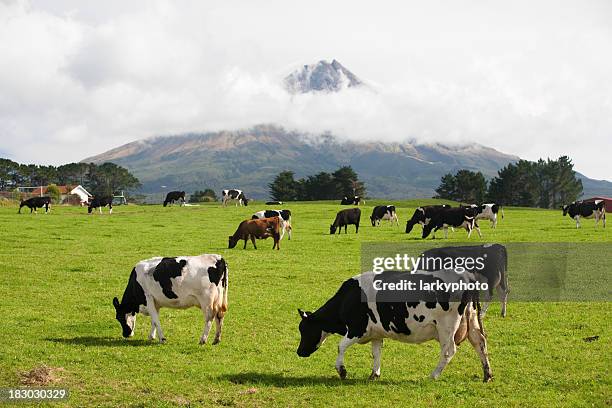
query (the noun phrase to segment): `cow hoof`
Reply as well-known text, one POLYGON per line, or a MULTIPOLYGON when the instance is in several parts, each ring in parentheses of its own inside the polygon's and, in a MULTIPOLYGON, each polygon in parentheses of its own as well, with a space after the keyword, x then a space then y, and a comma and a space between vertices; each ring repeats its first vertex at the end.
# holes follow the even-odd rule
POLYGON ((492 373, 488 372, 490 373, 485 373, 483 380, 484 383, 487 383, 492 381, 493 379, 492 373))
POLYGON ((378 380, 380 378, 380 374, 373 373, 369 376, 369 380, 374 381, 378 380))
POLYGON ((344 366, 342 365, 337 369, 340 379, 345 380, 347 376, 347 372, 344 366))
POLYGON ((206 344, 207 339, 202 339, 202 337, 199 341, 199 344, 202 345, 206 344))
POLYGON ((166 338, 160 338, 159 341, 160 344, 165 344, 166 342, 166 338))
POLYGON ((215 338, 213 342, 212 341, 212 345, 216 345, 216 344, 220 343, 220 339, 219 338, 215 338))

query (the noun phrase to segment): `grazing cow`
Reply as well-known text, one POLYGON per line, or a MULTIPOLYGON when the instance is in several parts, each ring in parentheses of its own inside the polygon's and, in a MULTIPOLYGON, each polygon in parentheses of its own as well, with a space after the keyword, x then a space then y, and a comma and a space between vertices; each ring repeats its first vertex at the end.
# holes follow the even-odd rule
POLYGON ((378 274, 371 272, 356 276, 344 282, 336 294, 314 313, 298 310, 301 320, 299 327, 301 338, 297 353, 301 357, 307 357, 317 350, 327 337, 332 334, 341 335, 335 367, 341 379, 347 378, 347 371, 344 365, 344 355, 347 349, 354 344, 372 343, 373 368, 369 379, 379 379, 383 339, 388 338, 409 343, 420 343, 435 339, 440 343, 441 353, 439 363, 430 377, 436 379, 455 354, 457 346, 467 337, 480 357, 483 369, 483 379, 486 383, 493 378, 488 357, 486 339, 482 322, 477 311, 480 307, 477 290, 459 290, 451 293, 435 290, 429 291, 391 290, 395 288, 401 289, 402 282, 445 283, 474 283, 473 275, 468 272, 459 274, 452 271, 420 272, 415 273, 390 271, 378 274))
POLYGON ((288 234, 288 239, 291 240, 292 235, 291 214, 290 210, 285 209, 283 210, 264 210, 257 212, 253 214, 252 219, 261 219, 266 218, 279 217, 281 225, 280 227, 281 231, 280 239, 282 240, 286 231, 288 234))
POLYGON ((389 220, 391 225, 395 222, 399 227, 399 221, 396 212, 395 206, 391 205, 385 205, 379 206, 374 207, 372 214, 370 218, 373 227, 380 224, 381 220, 389 220))
POLYGON ((430 220, 423 228, 422 238, 425 239, 433 229, 433 237, 435 240, 435 232, 442 228, 444 229, 445 234, 445 238, 448 238, 448 227, 464 227, 468 233, 468 239, 469 239, 474 228, 478 231, 479 236, 482 237, 479 227, 475 225, 475 217, 477 213, 476 209, 469 207, 461 207, 457 208, 446 208, 435 212, 430 220))
POLYGON ((337 229, 339 235, 343 226, 345 230, 345 235, 347 232, 347 225, 356 225, 356 233, 358 233, 361 211, 359 208, 352 208, 339 211, 336 216, 334 223, 330 227, 330 234, 335 234, 337 229))
POLYGON ((245 220, 240 223, 235 233, 231 236, 229 236, 229 249, 234 248, 239 240, 244 240, 244 249, 246 249, 247 242, 250 237, 255 249, 257 249, 255 241, 257 239, 265 239, 271 236, 274 240, 274 244, 272 249, 276 249, 280 250, 280 217, 273 217, 271 218, 255 219, 245 220))
POLYGON ((475 274, 476 278, 480 281, 487 281, 488 289, 485 293, 485 303, 482 309, 482 316, 483 318, 488 308, 495 289, 497 289, 500 297, 501 305, 501 316, 506 317, 507 298, 510 291, 508 283, 507 270, 508 263, 507 250, 503 245, 497 244, 484 244, 486 245, 449 247, 443 248, 434 248, 426 251, 421 255, 423 259, 419 265, 419 269, 430 271, 440 270, 444 268, 444 263, 449 259, 453 260, 454 267, 463 268, 457 271, 466 270, 475 274), (471 259, 475 261, 466 261, 471 259))
POLYGON ((575 201, 568 205, 562 205, 563 215, 564 216, 568 215, 576 221, 576 228, 580 228, 580 217, 589 219, 595 217, 595 225, 597 228, 600 218, 602 221, 604 229, 606 225, 606 210, 604 200, 596 200, 592 202, 575 201))
POLYGON ((480 205, 472 204, 465 207, 473 208, 477 209, 477 214, 475 220, 475 225, 478 225, 477 221, 481 219, 489 219, 492 223, 491 227, 495 229, 497 224, 498 214, 501 210, 501 214, 502 220, 504 217, 504 212, 502 206, 494 203, 489 203, 480 205))
POLYGON ((111 196, 107 196, 105 197, 94 197, 88 206, 88 213, 91 214, 94 209, 98 208, 100 213, 101 215, 102 213, 102 207, 109 206, 109 214, 112 214, 112 207, 113 197, 111 196))
POLYGON ((157 257, 141 261, 133 269, 120 303, 116 296, 112 301, 116 311, 116 318, 121 325, 124 337, 133 336, 136 320, 136 315, 139 311, 151 316, 151 329, 148 340, 153 340, 158 335, 160 344, 166 340, 161 327, 159 317, 159 308, 164 307, 183 309, 195 306, 201 308, 204 318, 204 329, 199 341, 201 345, 206 343, 214 318, 216 325, 216 333, 213 344, 219 343, 225 314, 228 308, 228 268, 222 256, 215 254, 204 254, 197 256, 186 256, 167 258, 157 257))
POLYGON ((345 196, 341 201, 341 205, 357 205, 364 204, 365 206, 365 200, 361 197, 360 196, 348 197, 345 196))
POLYGON ((446 204, 440 205, 423 206, 416 209, 411 219, 407 221, 406 228, 406 234, 410 233, 413 228, 414 224, 419 224, 423 226, 427 224, 433 216, 436 213, 442 209, 451 208, 451 206, 446 204))
POLYGON ((175 201, 180 201, 180 205, 183 206, 185 203, 185 191, 172 191, 167 194, 165 199, 163 203, 164 208, 165 207, 169 204, 174 204, 175 201))
POLYGON ((236 206, 241 205, 248 206, 249 199, 246 198, 242 190, 231 189, 227 189, 222 191, 222 200, 223 206, 227 206, 227 202, 232 200, 236 200, 236 206))
POLYGON ((25 206, 29 208, 31 213, 33 212, 37 215, 37 208, 45 208, 46 215, 50 210, 51 198, 47 196, 42 197, 33 197, 26 200, 21 201, 18 213, 21 213, 21 209, 25 206))

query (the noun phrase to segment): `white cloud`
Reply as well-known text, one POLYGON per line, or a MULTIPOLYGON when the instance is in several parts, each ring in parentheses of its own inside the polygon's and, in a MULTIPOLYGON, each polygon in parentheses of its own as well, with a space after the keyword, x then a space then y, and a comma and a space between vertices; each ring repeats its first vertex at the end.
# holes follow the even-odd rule
POLYGON ((0 151, 19 161, 59 163, 75 161, 142 137, 185 132, 243 128, 260 123, 279 123, 284 127, 314 132, 329 130, 341 136, 356 139, 441 141, 449 143, 475 141, 530 159, 567 154, 574 158, 577 168, 592 177, 611 179, 612 167, 607 156, 612 147, 612 54, 611 3, 604 0, 585 2, 564 1, 484 3, 403 2, 394 5, 348 2, 312 2, 300 9, 281 1, 216 3, 160 1, 91 3, 73 0, 49 1, 0 1, 0 151), (279 82, 290 70, 322 58, 338 60, 373 87, 366 90, 349 89, 337 94, 291 96, 282 89, 279 82))

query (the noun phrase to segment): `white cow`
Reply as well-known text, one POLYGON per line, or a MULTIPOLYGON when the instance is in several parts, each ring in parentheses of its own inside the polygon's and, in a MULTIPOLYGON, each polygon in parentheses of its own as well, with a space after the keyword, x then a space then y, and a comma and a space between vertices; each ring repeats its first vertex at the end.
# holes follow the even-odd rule
POLYGON ((136 313, 142 312, 151 316, 151 330, 148 339, 153 340, 157 333, 162 344, 166 339, 162 330, 159 318, 159 311, 161 307, 184 309, 191 307, 200 307, 204 317, 204 329, 200 339, 200 344, 206 343, 214 319, 216 323, 216 333, 213 344, 220 342, 224 316, 228 306, 228 270, 225 260, 218 254, 204 254, 197 256, 186 256, 167 258, 157 257, 140 261, 133 269, 120 303, 116 297, 112 300, 116 311, 116 318, 122 327, 124 337, 133 336, 136 322, 136 313))

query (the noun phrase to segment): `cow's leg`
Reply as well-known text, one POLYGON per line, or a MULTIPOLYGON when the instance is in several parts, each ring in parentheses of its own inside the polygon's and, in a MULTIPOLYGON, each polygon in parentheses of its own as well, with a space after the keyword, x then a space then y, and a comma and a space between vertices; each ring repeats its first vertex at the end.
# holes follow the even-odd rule
POLYGON ((356 224, 356 233, 358 233, 359 228, 359 224, 356 224))
MULTIPOLYGON (((221 340, 224 317, 225 312, 219 311, 218 310, 215 316, 216 332, 212 345, 214 345, 218 344, 221 340)), ((224 288, 225 291, 228 288, 224 288)))
POLYGON ((201 300, 200 306, 203 314, 204 320, 204 326, 202 334, 199 341, 199 344, 205 344, 209 335, 210 330, 212 326, 212 322, 214 317, 214 311, 209 301, 208 304, 204 304, 201 300))
POLYGON ((467 232, 468 232, 468 234, 467 238, 469 239, 471 235, 472 231, 472 228, 468 225, 465 227, 467 232))
POLYGON ((345 352, 349 347, 358 342, 358 337, 350 338, 346 336, 340 340, 338 347, 338 354, 335 367, 341 379, 345 379, 347 375, 346 369, 344 365, 344 356, 345 352))
POLYGON ((495 214, 493 215, 493 219, 492 228, 495 229, 496 229, 497 221, 497 214, 495 214))
POLYGON ((603 216, 602 214, 603 220, 603 228, 605 228, 606 224, 606 220, 605 209, 603 211, 603 216))
POLYGON ((444 238, 447 239, 448 237, 448 227, 444 227, 443 230, 444 228, 444 238))
POLYGON ((491 300, 492 300, 494 288, 490 285, 489 284, 488 290, 485 292, 484 297, 484 304, 481 310, 481 318, 485 318, 484 317, 490 305, 491 300))
POLYGON ((486 339, 481 330, 476 313, 472 310, 470 313, 470 320, 468 326, 468 337, 470 342, 480 357, 483 369, 483 382, 489 382, 492 378, 492 373, 488 356, 486 339))
MULTIPOLYGON (((154 323, 153 319, 151 319, 151 329, 148 338, 150 340, 154 340, 156 337, 156 326, 154 323)), ((159 315, 159 309, 160 308, 156 307, 157 312, 159 315)))
POLYGON ((436 325, 438 333, 438 339, 440 343, 441 351, 439 363, 430 376, 433 379, 437 379, 443 370, 453 357, 456 352, 456 345, 454 339, 454 335, 457 330, 461 320, 461 316, 458 316, 455 320, 454 324, 449 322, 440 322, 436 325))
POLYGON ((482 238, 482 234, 478 224, 475 220, 474 225, 474 227, 477 231, 480 238, 482 238))
POLYGON ((573 218, 575 218, 576 224, 576 228, 578 229, 580 227, 579 216, 577 215, 573 218))
POLYGON ((153 298, 149 296, 146 298, 147 302, 147 309, 151 319, 153 325, 156 326, 160 344, 161 343, 165 343, 166 339, 163 333, 159 319, 159 315, 157 307, 153 298))
POLYGON ((377 339, 372 341, 372 353, 373 363, 372 372, 369 378, 371 380, 377 380, 380 376, 381 356, 383 341, 382 339, 377 339))
POLYGON ((112 205, 109 205, 109 214, 112 214, 113 210, 112 205))
MULTIPOLYGON (((256 240, 255 236, 251 234, 250 237, 251 240, 253 244, 255 250, 256 248, 257 250, 256 244, 256 240)), ((245 248, 246 246, 246 241, 245 243, 245 248)))

